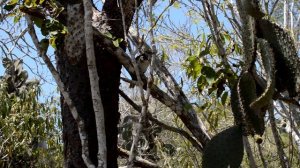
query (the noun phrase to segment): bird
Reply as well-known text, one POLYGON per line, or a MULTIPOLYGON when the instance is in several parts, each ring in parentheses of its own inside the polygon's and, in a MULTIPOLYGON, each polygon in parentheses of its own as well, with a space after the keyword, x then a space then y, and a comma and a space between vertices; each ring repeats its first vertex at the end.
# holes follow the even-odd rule
MULTIPOLYGON (((137 63, 140 75, 145 73, 147 70, 150 64, 150 60, 151 54, 148 54, 144 53, 140 55, 135 58, 136 59, 136 63, 137 63)), ((137 81, 137 78, 136 74, 133 74, 132 76, 132 80, 137 81)), ((135 85, 136 84, 131 83, 129 87, 129 88, 133 88, 135 85)))

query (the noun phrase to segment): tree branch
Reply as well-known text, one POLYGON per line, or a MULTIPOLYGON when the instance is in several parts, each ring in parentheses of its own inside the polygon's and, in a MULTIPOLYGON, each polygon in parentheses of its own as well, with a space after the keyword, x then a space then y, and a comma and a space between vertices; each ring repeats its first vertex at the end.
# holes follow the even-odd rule
MULTIPOLYGON (((175 100, 172 98, 167 94, 161 90, 155 85, 151 85, 150 91, 151 95, 151 96, 155 98, 175 112, 185 125, 192 133, 203 146, 207 143, 210 139, 203 124, 199 126, 199 121, 195 111, 194 110, 188 101, 186 97, 181 96, 181 100, 175 100), (186 108, 186 106, 190 107, 192 108, 186 108)), ((106 50, 112 54, 117 57, 117 58, 130 74, 134 74, 134 69, 131 63, 130 58, 121 48, 117 47, 115 47, 110 39, 102 34, 96 30, 94 33, 95 37, 97 37, 97 41, 101 43, 106 49, 106 50)), ((147 83, 147 79, 143 74, 141 77, 143 81, 143 83, 147 83)), ((146 87, 146 85, 144 85, 144 90, 146 87)))
MULTIPOLYGON (((195 130, 192 128, 188 124, 185 125, 190 129, 190 131, 194 134, 195 137, 197 137, 198 141, 201 142, 202 145, 205 146, 206 143, 210 140, 210 136, 207 134, 206 129, 204 125, 198 118, 195 111, 192 107, 191 104, 179 85, 170 72, 168 70, 162 63, 161 61, 158 60, 156 57, 153 58, 153 61, 155 66, 155 71, 158 76, 162 80, 168 90, 172 95, 175 99, 174 101, 176 101, 178 103, 176 104, 177 108, 180 108, 174 111, 178 116, 182 116, 181 120, 185 123, 186 120, 188 120, 189 122, 196 123, 200 127, 198 130, 201 130, 202 132, 199 133, 199 131, 195 130), (188 117, 188 119, 182 119, 184 117, 188 117), (185 108, 186 106, 189 106, 189 108, 185 108), (181 112, 184 111, 184 113, 181 112), (194 133, 193 131, 195 131, 194 133)), ((143 45, 144 50, 146 51, 149 51, 150 53, 156 53, 156 52, 154 47, 154 50, 148 44, 144 42, 144 43, 140 44, 140 41, 143 41, 137 37, 137 36, 133 35, 134 33, 131 33, 131 38, 135 44, 136 46, 143 45)), ((156 44, 152 44, 152 46, 156 44)))
POLYGON ((85 35, 86 53, 87 61, 91 90, 93 105, 93 107, 95 115, 97 135, 98 145, 98 155, 97 153, 98 161, 98 167, 101 168, 106 168, 107 166, 107 154, 106 141, 105 124, 103 104, 102 103, 100 90, 99 83, 99 76, 97 70, 94 46, 93 35, 92 18, 93 12, 92 5, 90 0, 83 0, 84 12, 84 29, 85 35))
MULTIPOLYGON (((136 156, 134 160, 134 165, 137 166, 145 168, 159 168, 161 167, 156 164, 144 159, 140 157, 136 156)), ((119 148, 119 156, 125 157, 129 157, 130 153, 130 152, 126 150, 119 147, 118 150, 119 148)), ((128 167, 126 166, 125 166, 126 168, 128 167)))
MULTIPOLYGON (((188 133, 182 129, 170 126, 158 120, 151 115, 152 114, 148 112, 147 115, 148 119, 153 122, 165 129, 179 134, 187 139, 199 152, 203 152, 203 147, 199 144, 195 138, 189 135, 189 133, 188 133)), ((119 93, 127 102, 129 104, 137 111, 140 113, 142 109, 142 108, 133 101, 121 90, 119 90, 119 93)))

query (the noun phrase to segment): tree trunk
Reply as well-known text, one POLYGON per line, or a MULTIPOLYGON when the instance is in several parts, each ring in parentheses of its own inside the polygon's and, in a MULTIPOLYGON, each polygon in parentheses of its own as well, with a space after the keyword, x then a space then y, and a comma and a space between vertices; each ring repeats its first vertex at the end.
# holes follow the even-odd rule
MULTIPOLYGON (((121 66, 115 58, 104 51, 98 46, 96 50, 97 56, 98 73, 101 79, 99 83, 101 92, 101 96, 103 103, 105 114, 105 120, 107 139, 108 167, 117 167, 117 135, 118 131, 117 126, 119 120, 118 105, 118 90, 120 82, 120 74, 121 66)), ((75 104, 80 116, 82 117, 85 123, 88 136, 90 156, 95 165, 97 162, 97 137, 95 119, 92 103, 88 73, 87 69, 86 58, 85 56, 81 57, 78 65, 71 65, 65 57, 63 57, 63 52, 57 56, 57 63, 60 74, 63 81, 67 87, 75 104)), ((62 99, 62 114, 63 130, 64 152, 66 167, 83 167, 83 162, 81 158, 81 146, 77 128, 75 121, 72 116, 66 103, 62 99)))
MULTIPOLYGON (((63 46, 66 44, 61 44, 57 50, 56 54, 57 68, 62 80, 70 94, 71 98, 77 109, 79 114, 85 122, 86 130, 88 137, 90 160, 97 166, 97 151, 98 147, 97 142, 97 136, 95 119, 91 95, 88 71, 85 53, 85 49, 81 52, 82 54, 76 62, 72 64, 66 55, 71 55, 74 53, 67 53, 63 46)), ((117 139, 118 132, 117 123, 118 125, 120 115, 118 111, 119 97, 118 93, 120 82, 121 65, 115 57, 106 51, 100 43, 95 43, 95 53, 97 69, 100 79, 99 83, 102 101, 105 114, 105 124, 107 147, 107 167, 112 168, 117 168, 117 160, 118 156, 117 139)), ((61 105, 63 128, 64 156, 65 160, 64 166, 68 168, 78 167, 79 168, 86 167, 81 156, 81 146, 76 123, 71 114, 69 108, 61 97, 61 105)), ((110 33, 115 37, 120 38, 124 38, 120 9, 118 7, 116 0, 106 0, 103 9, 107 16, 108 24, 111 28, 110 33)), ((126 2, 125 0, 124 3, 126 26, 127 32, 134 14, 134 1, 126 2)), ((75 3, 74 1, 70 2, 62 1, 61 2, 67 10, 68 3, 75 3)), ((66 16, 60 16, 60 21, 66 24, 66 16)), ((78 19, 83 19, 82 13, 76 13, 78 19)), ((124 44, 119 45, 125 50, 126 48, 124 44)), ((97 41, 97 37, 95 37, 93 41, 97 41)), ((139 0, 138 5, 142 2, 139 0)))

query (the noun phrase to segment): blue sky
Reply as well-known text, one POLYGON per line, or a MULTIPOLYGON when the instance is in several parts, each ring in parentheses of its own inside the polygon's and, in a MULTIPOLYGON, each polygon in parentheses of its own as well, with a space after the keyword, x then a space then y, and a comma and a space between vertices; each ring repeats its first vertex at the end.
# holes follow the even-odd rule
MULTIPOLYGON (((19 39, 11 38, 9 36, 5 31, 11 32, 15 32, 16 37, 26 28, 24 17, 19 24, 15 24, 16 29, 12 28, 13 22, 13 17, 9 17, 6 23, 0 23, 0 38, 1 42, 6 44, 7 49, 6 47, 5 51, 0 50, 1 57, 0 70, 0 75, 3 75, 5 70, 2 64, 2 58, 7 56, 14 59, 19 58, 23 59, 24 64, 23 67, 27 71, 29 75, 29 79, 39 79, 42 86, 42 90, 41 101, 43 101, 49 97, 54 95, 57 96, 56 86, 54 81, 51 75, 46 67, 43 63, 42 59, 38 57, 33 44, 30 36, 26 33, 24 36, 24 38, 30 47, 28 48, 24 47, 27 45, 23 39, 19 39), (20 47, 15 46, 16 42, 20 47), (9 55, 9 51, 11 51, 9 55)), ((54 60, 53 55, 54 51, 50 46, 49 48, 48 55, 52 55, 50 60, 54 60)), ((40 39, 43 36, 38 35, 40 39)))

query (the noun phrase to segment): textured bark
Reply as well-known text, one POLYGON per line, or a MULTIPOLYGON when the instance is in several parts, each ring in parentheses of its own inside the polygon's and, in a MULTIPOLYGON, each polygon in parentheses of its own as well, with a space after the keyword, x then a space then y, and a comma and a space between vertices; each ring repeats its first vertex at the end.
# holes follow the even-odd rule
POLYGON ((74 104, 74 103, 71 99, 70 95, 60 77, 58 72, 56 70, 48 56, 46 55, 46 51, 42 49, 41 45, 38 40, 34 27, 33 22, 30 17, 27 14, 26 18, 28 25, 28 31, 32 39, 34 44, 38 51, 40 56, 41 56, 51 73, 56 82, 61 93, 64 99, 66 104, 67 104, 74 119, 76 121, 80 139, 82 147, 82 157, 85 163, 88 167, 95 167, 92 163, 90 159, 89 154, 87 136, 84 123, 81 118, 78 114, 78 111, 74 104))
MULTIPOLYGON (((96 163, 97 159, 96 155, 97 151, 97 139, 96 135, 95 122, 90 93, 89 81, 86 62, 86 58, 81 56, 81 64, 71 65, 66 58, 64 52, 57 52, 57 63, 59 72, 62 79, 65 84, 76 107, 81 118, 84 120, 88 136, 90 156, 93 163, 96 163)), ((62 109, 63 135, 64 147, 65 167, 85 167, 84 163, 81 156, 81 145, 77 128, 77 124, 70 112, 69 108, 65 101, 61 97, 62 109)))
MULTIPOLYGON (((97 137, 95 119, 91 96, 86 58, 85 53, 81 56, 77 64, 71 64, 66 56, 63 43, 57 46, 59 46, 56 53, 57 68, 64 83, 77 109, 79 114, 85 122, 86 126, 86 131, 88 135, 90 158, 95 165, 97 165, 97 137)), ((99 84, 100 86, 101 97, 105 114, 105 126, 107 146, 107 167, 112 168, 117 167, 117 158, 118 154, 117 141, 117 136, 118 132, 117 125, 119 120, 118 105, 119 98, 118 91, 120 80, 121 65, 117 59, 109 53, 103 49, 100 43, 95 43, 96 62, 98 74, 100 78, 99 84)), ((71 114, 69 108, 62 98, 61 98, 63 129, 64 152, 65 162, 65 167, 86 167, 81 156, 81 146, 76 123, 71 114)), ((120 12, 116 0, 106 0, 103 9, 106 13, 108 18, 108 25, 112 28, 111 33, 114 36, 118 38, 124 38, 120 12)), ((129 6, 134 3, 124 3, 126 7, 125 10, 127 31, 132 20, 134 12, 134 8, 129 6)), ((68 3, 78 3, 81 1, 60 1, 66 8, 68 3)), ((61 22, 66 22, 66 16, 63 15, 59 18, 61 22)), ((125 49, 124 45, 121 44, 122 48, 125 49)), ((93 41, 97 41, 96 37, 93 41)))
MULTIPOLYGON (((105 125, 107 134, 106 138, 107 144, 107 155, 108 167, 117 167, 117 135, 118 131, 117 126, 119 120, 118 105, 118 91, 120 80, 120 74, 121 66, 116 59, 104 51, 98 46, 96 49, 96 62, 98 66, 98 73, 101 79, 99 83, 100 86, 101 96, 105 113, 105 125)), ((90 157, 95 165, 97 162, 97 137, 95 119, 92 103, 89 80, 85 56, 81 57, 80 64, 75 65, 71 65, 65 57, 63 57, 64 53, 58 55, 57 60, 58 68, 60 71, 61 77, 68 88, 72 99, 78 110, 79 114, 84 120, 86 124, 86 130, 88 134, 90 157)), ((62 100, 63 139, 64 143, 64 154, 66 161, 66 167, 84 167, 81 157, 81 147, 76 124, 70 113, 68 106, 62 100)))
MULTIPOLYGON (((109 54, 102 50, 98 51, 100 47, 96 47, 97 58, 96 62, 98 66, 98 73, 101 79, 99 83, 100 86, 101 96, 105 113, 105 123, 107 135, 107 153, 108 167, 117 167, 117 135, 118 131, 117 126, 119 120, 118 105, 118 91, 120 80, 120 72, 121 66, 114 57, 110 57, 109 54)), ((95 119, 92 103, 87 67, 85 57, 81 57, 80 64, 72 65, 64 58, 63 53, 58 55, 57 59, 58 67, 60 71, 61 77, 68 88, 72 99, 78 110, 79 114, 84 120, 86 124, 86 130, 88 134, 90 157, 95 165, 97 162, 97 137, 95 119)), ((68 107, 62 99, 63 138, 64 144, 64 154, 66 161, 66 167, 84 167, 81 157, 81 147, 76 123, 71 115, 68 107)))

